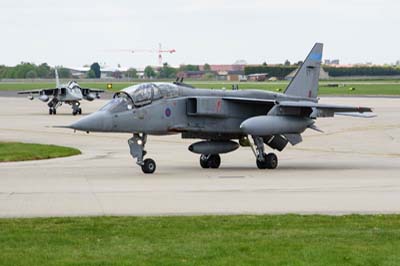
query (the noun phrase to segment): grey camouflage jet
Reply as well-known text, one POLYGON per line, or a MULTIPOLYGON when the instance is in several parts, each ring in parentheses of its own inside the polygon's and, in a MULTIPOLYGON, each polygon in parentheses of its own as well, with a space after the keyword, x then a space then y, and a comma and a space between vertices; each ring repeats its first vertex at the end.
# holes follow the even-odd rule
POLYGON ((71 105, 73 115, 82 114, 82 110, 80 106, 80 101, 84 99, 90 101, 101 98, 99 94, 104 92, 104 90, 95 89, 87 88, 81 88, 76 81, 71 81, 67 83, 69 84, 61 85, 60 83, 57 69, 55 69, 56 83, 56 88, 41 89, 35 90, 27 90, 18 92, 18 94, 29 94, 28 99, 33 100, 37 96, 39 100, 44 102, 48 102, 49 112, 50 115, 56 115, 57 109, 59 107, 64 103, 71 105))
POLYGON ((205 168, 219 168, 221 161, 220 154, 232 152, 242 146, 251 147, 256 159, 256 164, 259 169, 275 169, 278 165, 278 157, 273 153, 266 153, 265 145, 274 150, 283 151, 287 144, 295 145, 302 142, 302 133, 307 129, 319 130, 315 124, 317 117, 332 117, 336 115, 343 115, 361 117, 369 117, 374 116, 371 109, 367 107, 344 106, 318 103, 318 83, 322 57, 323 45, 317 42, 294 78, 283 93, 278 93, 259 90, 225 90, 197 89, 181 82, 169 83, 145 83, 126 88, 114 95, 112 100, 98 111, 82 118, 67 128, 89 132, 120 132, 134 134, 128 141, 132 157, 137 159, 137 163, 144 173, 154 173, 157 164, 151 159, 143 159, 146 154, 145 147, 148 135, 157 135, 180 134, 185 139, 198 139, 202 140, 189 146, 189 150, 194 153, 200 154, 200 167, 205 168))

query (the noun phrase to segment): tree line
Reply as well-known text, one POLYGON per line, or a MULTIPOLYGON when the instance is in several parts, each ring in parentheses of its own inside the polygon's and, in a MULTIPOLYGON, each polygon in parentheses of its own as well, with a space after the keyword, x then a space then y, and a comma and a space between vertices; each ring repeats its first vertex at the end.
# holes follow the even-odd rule
MULTIPOLYGON (((54 78, 55 74, 54 69, 50 67, 47 63, 43 63, 39 65, 24 62, 12 67, 8 66, 0 65, 0 79, 23 79, 27 78, 28 79, 41 78, 45 79, 50 78, 54 78)), ((65 78, 69 78, 72 76, 69 70, 61 67, 58 70, 60 77, 65 78)))
MULTIPOLYGON (((47 79, 55 77, 54 68, 50 67, 46 62, 39 65, 31 63, 23 62, 13 67, 0 65, 0 79, 33 79, 38 78, 47 79)), ((323 69, 333 77, 360 76, 400 76, 400 68, 391 66, 366 66, 344 67, 339 67, 323 66, 323 69)), ((244 70, 245 75, 266 73, 270 76, 276 77, 283 80, 287 75, 296 70, 301 62, 297 64, 291 65, 288 61, 285 65, 273 66, 265 64, 257 66, 246 66, 244 70)), ((186 71, 200 71, 199 65, 183 65, 178 68, 171 67, 168 63, 164 63, 162 67, 156 69, 148 65, 144 71, 145 78, 154 78, 165 79, 176 78, 179 72, 186 71)), ((101 78, 101 66, 97 63, 93 63, 90 67, 90 69, 86 75, 87 78, 101 78)), ((60 78, 72 78, 71 70, 63 67, 57 67, 60 78)), ((138 78, 137 70, 131 67, 126 73, 127 78, 138 78)), ((210 71, 210 65, 206 64, 202 67, 206 71, 210 71)))
POLYGON ((335 67, 323 66, 324 70, 329 73, 329 76, 334 77, 357 76, 395 76, 399 75, 400 77, 400 68, 396 67, 386 66, 360 66, 348 68, 346 67, 335 67))
MULTIPOLYGON (((44 79, 55 78, 55 70, 46 63, 38 65, 31 63, 26 62, 22 62, 15 66, 10 66, 0 65, 0 79, 32 79, 39 78, 44 79)), ((87 78, 101 78, 101 71, 99 63, 93 63, 90 68, 87 74, 87 78)), ((60 78, 72 78, 72 74, 70 69, 63 67, 56 67, 60 78)))
POLYGON ((279 79, 283 79, 292 72, 298 68, 298 66, 287 66, 289 65, 275 66, 262 65, 258 66, 246 66, 244 70, 245 74, 245 75, 258 74, 265 74, 265 73, 272 77, 276 77, 279 79))
MULTIPOLYGON (((39 65, 32 63, 22 62, 15 66, 10 66, 0 65, 0 79, 32 79, 39 78, 44 79, 55 78, 55 73, 54 68, 50 67, 46 62, 39 65)), ((150 66, 147 66, 144 71, 145 77, 150 78, 175 78, 180 71, 199 71, 199 66, 195 65, 185 65, 178 68, 174 68, 168 65, 168 63, 164 63, 162 67, 157 69, 150 66)), ((101 66, 97 63, 93 63, 86 75, 87 78, 101 78, 101 66)), ((70 69, 62 67, 57 67, 60 78, 72 78, 72 74, 70 69)), ((130 68, 126 73, 127 78, 138 78, 137 71, 135 68, 130 68)), ((205 70, 210 69, 210 66, 207 64, 204 66, 205 70)), ((119 75, 115 77, 121 77, 119 75)))
MULTIPOLYGON (((323 67, 324 71, 328 72, 329 76, 334 77, 340 77, 363 76, 395 76, 400 75, 400 67, 384 66, 365 66, 343 67, 333 67, 324 65, 323 67)), ((286 65, 274 66, 263 65, 257 66, 245 66, 245 75, 255 74, 266 73, 270 76, 276 77, 280 79, 284 79, 288 75, 299 67, 299 65, 290 65, 286 65)))
MULTIPOLYGON (((147 78, 157 78, 161 79, 172 78, 176 78, 179 72, 192 71, 200 71, 200 66, 198 65, 182 65, 178 68, 174 68, 168 65, 168 63, 164 63, 162 67, 157 69, 157 70, 150 66, 147 66, 144 70, 144 76, 147 78)), ((203 68, 206 72, 211 70, 211 69, 210 65, 206 63, 203 68)))

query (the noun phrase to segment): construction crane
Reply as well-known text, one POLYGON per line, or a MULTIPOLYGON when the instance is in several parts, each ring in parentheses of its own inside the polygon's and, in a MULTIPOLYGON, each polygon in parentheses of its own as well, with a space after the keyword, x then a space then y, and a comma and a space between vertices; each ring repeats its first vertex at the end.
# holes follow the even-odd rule
POLYGON ((117 51, 129 52, 134 53, 154 53, 158 54, 158 59, 160 67, 163 63, 163 58, 162 54, 167 53, 171 54, 176 52, 176 50, 174 49, 162 49, 162 46, 160 42, 159 44, 159 48, 157 49, 118 49, 117 51))

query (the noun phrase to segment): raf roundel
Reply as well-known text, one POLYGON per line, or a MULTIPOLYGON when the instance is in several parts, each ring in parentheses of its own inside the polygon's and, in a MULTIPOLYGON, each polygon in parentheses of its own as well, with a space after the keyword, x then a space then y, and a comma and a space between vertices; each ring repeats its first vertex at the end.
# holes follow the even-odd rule
POLYGON ((170 117, 172 113, 171 109, 168 107, 165 109, 165 115, 166 117, 170 117))

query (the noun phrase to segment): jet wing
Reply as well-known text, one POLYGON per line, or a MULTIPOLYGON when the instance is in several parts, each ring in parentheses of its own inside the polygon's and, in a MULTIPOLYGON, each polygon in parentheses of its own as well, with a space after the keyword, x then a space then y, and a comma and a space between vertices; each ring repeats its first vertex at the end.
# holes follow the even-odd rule
POLYGON ((376 115, 372 114, 373 110, 368 107, 360 107, 340 105, 324 104, 313 102, 301 101, 297 102, 293 101, 284 101, 278 103, 278 106, 282 108, 291 108, 310 109, 312 117, 332 117, 336 114, 337 115, 341 115, 361 117, 372 117, 376 115), (371 113, 369 114, 363 114, 365 113, 371 113))
POLYGON ((19 91, 18 94, 27 94, 31 95, 33 94, 37 94, 44 95, 42 94, 49 96, 56 95, 58 93, 59 89, 57 88, 49 88, 45 89, 29 90, 19 91))

